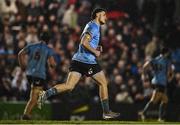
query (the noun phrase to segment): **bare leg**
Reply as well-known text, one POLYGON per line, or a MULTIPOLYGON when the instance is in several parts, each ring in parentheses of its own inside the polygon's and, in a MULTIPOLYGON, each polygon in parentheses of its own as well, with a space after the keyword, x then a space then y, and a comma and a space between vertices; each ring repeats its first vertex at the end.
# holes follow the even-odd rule
POLYGON ((143 110, 144 111, 139 112, 139 114, 141 118, 141 120, 143 120, 144 121, 146 116, 146 112, 155 104, 158 104, 156 103, 160 100, 160 96, 159 92, 156 91, 158 90, 153 90, 153 93, 150 100, 145 106, 143 110))
POLYGON ((36 107, 39 92, 43 90, 42 87, 32 86, 31 90, 30 97, 29 101, 28 101, 24 110, 24 115, 29 116, 31 116, 32 109, 34 108, 35 105, 36 107))
POLYGON ((97 73, 93 76, 92 77, 97 83, 99 86, 99 95, 102 101, 103 100, 108 99, 108 94, 107 81, 105 75, 103 71, 102 71, 98 73, 97 73))
POLYGON ((168 101, 168 98, 166 94, 164 93, 160 93, 162 94, 161 99, 161 103, 159 107, 159 117, 158 121, 163 121, 164 117, 165 119, 167 105, 168 101))
POLYGON ((105 75, 103 71, 101 71, 92 76, 92 78, 96 81, 99 86, 99 94, 101 101, 101 103, 103 111, 103 119, 110 119, 118 117, 120 114, 121 113, 116 113, 109 110, 109 104, 108 95, 108 91, 107 84, 108 86, 107 81, 105 75))
POLYGON ((43 91, 39 93, 38 102, 38 107, 40 110, 43 104, 47 99, 48 98, 51 96, 55 95, 59 93, 66 92, 64 91, 69 91, 73 90, 73 89, 80 79, 82 75, 80 73, 73 71, 74 72, 70 72, 67 79, 66 83, 59 84, 51 88, 46 91, 43 91))
POLYGON ((73 90, 73 89, 80 79, 81 78, 81 74, 77 72, 70 72, 68 75, 68 77, 66 83, 56 85, 56 86, 53 87, 56 88, 58 93, 65 92, 65 91, 69 91, 73 90))

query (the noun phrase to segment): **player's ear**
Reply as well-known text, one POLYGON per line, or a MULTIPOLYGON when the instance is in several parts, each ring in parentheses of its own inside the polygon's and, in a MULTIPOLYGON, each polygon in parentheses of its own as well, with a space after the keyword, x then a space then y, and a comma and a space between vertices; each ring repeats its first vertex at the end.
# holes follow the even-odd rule
POLYGON ((98 13, 96 13, 96 17, 98 17, 102 14, 100 12, 98 13))

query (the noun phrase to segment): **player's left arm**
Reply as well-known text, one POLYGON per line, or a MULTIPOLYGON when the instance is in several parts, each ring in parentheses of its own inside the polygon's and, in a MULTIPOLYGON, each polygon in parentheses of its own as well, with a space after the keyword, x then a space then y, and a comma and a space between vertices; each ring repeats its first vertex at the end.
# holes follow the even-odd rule
POLYGON ((48 55, 47 61, 49 68, 50 68, 54 70, 55 69, 57 64, 55 60, 55 51, 54 53, 53 49, 48 48, 48 52, 49 50, 48 55))
POLYGON ((85 33, 83 37, 81 39, 81 43, 87 50, 91 52, 97 57, 99 57, 101 52, 100 50, 94 49, 92 46, 91 48, 90 41, 92 38, 91 39, 92 35, 91 37, 90 33, 85 33))
POLYGON ((51 68, 55 69, 57 64, 56 63, 56 62, 53 56, 51 56, 49 57, 47 63, 48 61, 48 66, 51 68))
POLYGON ((103 49, 102 45, 99 45, 97 48, 98 51, 103 52, 103 49))
POLYGON ((18 54, 18 61, 20 66, 22 70, 25 70, 26 68, 27 62, 26 58, 27 54, 27 52, 24 48, 21 50, 20 51, 18 54))
POLYGON ((174 65, 170 64, 172 65, 168 66, 167 77, 168 75, 168 81, 171 81, 174 77, 174 65))

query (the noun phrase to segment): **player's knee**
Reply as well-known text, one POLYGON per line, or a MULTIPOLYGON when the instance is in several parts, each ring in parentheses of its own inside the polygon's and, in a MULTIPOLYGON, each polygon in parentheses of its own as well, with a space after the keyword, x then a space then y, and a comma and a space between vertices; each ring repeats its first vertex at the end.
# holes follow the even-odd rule
POLYGON ((37 102, 37 98, 33 97, 30 97, 29 101, 32 103, 34 102, 35 104, 37 102))
POLYGON ((108 85, 107 81, 102 81, 104 82, 98 83, 102 86, 107 86, 108 85))
POLYGON ((154 99, 150 101, 153 105, 157 104, 157 100, 154 99))
POLYGON ((165 104, 167 104, 168 103, 168 99, 164 99, 161 101, 165 104))
POLYGON ((66 89, 68 90, 66 91, 72 91, 74 88, 74 86, 70 85, 68 85, 66 89))

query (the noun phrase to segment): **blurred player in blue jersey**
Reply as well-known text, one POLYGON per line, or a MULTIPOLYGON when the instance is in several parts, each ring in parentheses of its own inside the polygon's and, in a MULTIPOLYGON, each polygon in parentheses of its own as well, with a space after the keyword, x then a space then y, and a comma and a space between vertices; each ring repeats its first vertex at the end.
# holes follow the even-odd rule
POLYGON ((166 88, 168 81, 168 80, 172 80, 173 76, 173 68, 170 62, 170 52, 168 48, 164 48, 161 50, 161 54, 155 58, 151 60, 146 62, 143 67, 143 69, 142 80, 144 81, 148 79, 147 71, 150 70, 154 71, 153 72, 153 77, 151 81, 154 90, 153 91, 152 96, 150 100, 146 105, 142 112, 139 112, 139 116, 140 115, 142 120, 144 120, 147 111, 153 104, 160 103, 159 110, 159 116, 158 121, 163 121, 164 115, 165 115, 166 107, 168 102, 168 98, 166 94, 166 88))
POLYGON ((20 66, 23 69, 21 70, 25 70, 27 77, 28 81, 31 85, 31 91, 29 100, 24 110, 24 115, 23 113, 22 119, 27 120, 31 119, 31 112, 33 108, 37 103, 38 95, 41 90, 43 90, 44 84, 45 86, 46 75, 48 68, 55 68, 56 64, 53 55, 54 57, 54 53, 53 50, 46 45, 46 42, 48 42, 50 37, 48 34, 48 33, 45 32, 40 35, 40 37, 41 41, 38 43, 28 45, 21 50, 18 55, 18 58, 20 66), (26 59, 27 56, 27 61, 26 59))
POLYGON ((108 84, 105 75, 100 66, 96 60, 101 54, 103 48, 99 46, 100 34, 100 26, 106 23, 107 19, 106 12, 103 8, 97 8, 93 10, 92 15, 92 20, 86 24, 86 25, 81 35, 81 38, 78 50, 77 51, 72 58, 70 69, 66 83, 60 84, 57 85, 50 89, 46 91, 43 91, 39 94, 38 103, 40 109, 42 105, 47 98, 58 93, 61 93, 67 91, 71 91, 76 85, 82 76, 85 75, 91 77, 96 81, 99 86, 99 94, 101 101, 103 112, 103 118, 106 119, 115 118, 119 116, 119 113, 115 113, 113 112, 109 109, 108 90, 107 86, 108 84))

